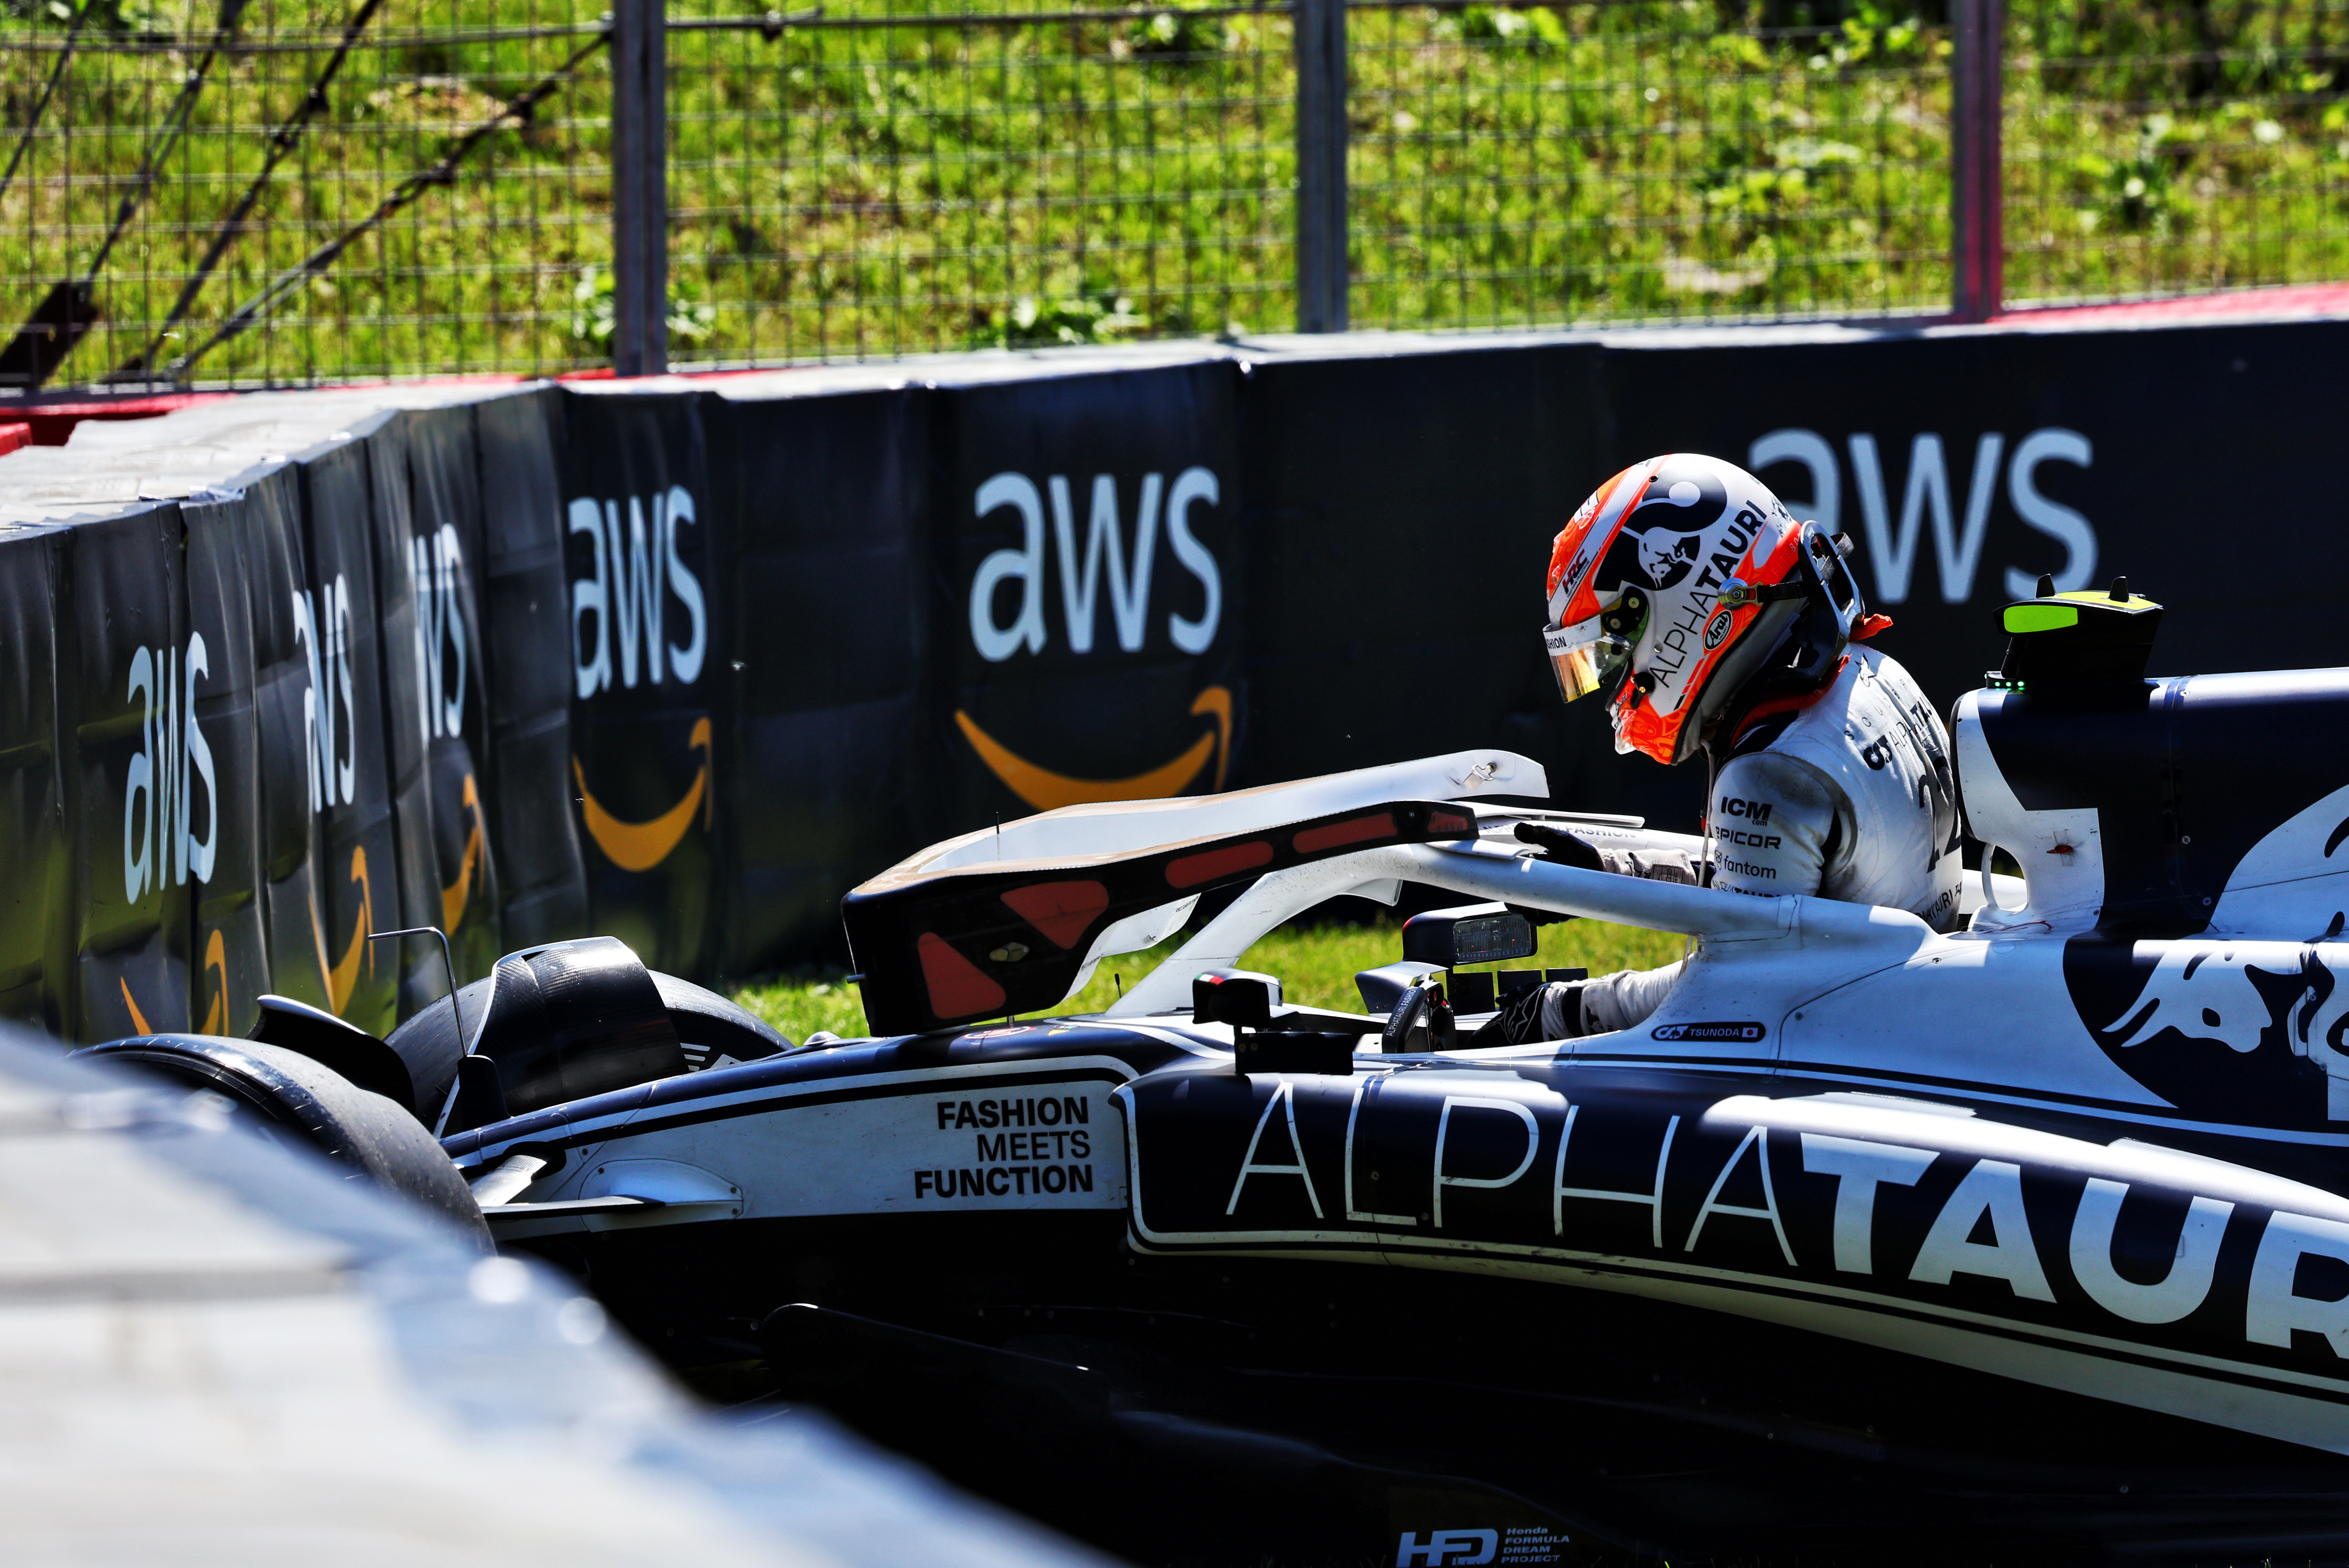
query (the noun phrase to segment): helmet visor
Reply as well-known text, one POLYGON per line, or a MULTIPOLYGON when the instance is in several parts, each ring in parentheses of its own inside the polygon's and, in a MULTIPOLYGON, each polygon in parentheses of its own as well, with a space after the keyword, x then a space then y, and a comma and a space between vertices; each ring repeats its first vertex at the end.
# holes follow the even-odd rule
POLYGON ((1592 616, 1569 627, 1546 627, 1545 645, 1562 701, 1569 704, 1588 695, 1609 691, 1618 685, 1630 666, 1636 637, 1628 638, 1608 628, 1606 616, 1592 616))

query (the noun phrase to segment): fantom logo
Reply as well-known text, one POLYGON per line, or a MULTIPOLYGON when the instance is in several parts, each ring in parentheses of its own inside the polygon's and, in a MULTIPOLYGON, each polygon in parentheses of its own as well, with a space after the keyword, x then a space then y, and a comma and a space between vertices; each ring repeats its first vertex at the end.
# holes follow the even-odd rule
MULTIPOLYGON (((574 498, 567 506, 568 534, 586 536, 592 546, 593 576, 573 581, 571 604, 575 694, 584 701, 614 688, 698 685, 709 651, 709 618, 703 587, 679 554, 681 532, 698 525, 695 500, 683 486, 673 485, 662 493, 617 499, 574 498)), ((616 816, 595 796, 575 753, 573 766, 588 834, 607 857, 624 870, 647 871, 667 857, 698 817, 707 828, 715 805, 710 726, 705 718, 694 725, 687 746, 700 756, 698 772, 679 802, 651 818, 634 822, 616 816)))
MULTIPOLYGON (((1077 536, 1075 500, 1068 475, 1049 475, 1042 490, 1026 474, 1008 471, 988 478, 975 491, 974 515, 982 519, 1006 508, 1017 514, 1022 544, 988 554, 973 577, 968 604, 972 647, 989 664, 1043 653, 1050 642, 1046 605, 1057 597, 1061 630, 1071 653, 1086 657, 1102 650, 1100 617, 1105 584, 1112 632, 1120 651, 1142 652, 1153 633, 1152 609, 1161 526, 1174 565, 1197 583, 1204 600, 1196 618, 1170 608, 1163 621, 1164 635, 1177 651, 1195 656, 1209 650, 1220 627, 1224 588, 1218 562, 1193 531, 1192 509, 1220 503, 1220 483, 1212 470, 1195 465, 1181 471, 1168 486, 1163 472, 1146 472, 1140 482, 1130 555, 1116 475, 1093 475, 1082 546, 1077 536), (1016 609, 1008 624, 999 618, 999 597, 1016 587, 1016 609)), ((1232 697, 1222 686, 1207 686, 1195 696, 1188 713, 1211 719, 1215 727, 1168 763, 1123 779, 1084 779, 1056 773, 1017 754, 960 710, 956 722, 982 762, 1022 800, 1042 811, 1077 803, 1169 797, 1190 786, 1214 760, 1213 787, 1220 790, 1229 760, 1232 697)))

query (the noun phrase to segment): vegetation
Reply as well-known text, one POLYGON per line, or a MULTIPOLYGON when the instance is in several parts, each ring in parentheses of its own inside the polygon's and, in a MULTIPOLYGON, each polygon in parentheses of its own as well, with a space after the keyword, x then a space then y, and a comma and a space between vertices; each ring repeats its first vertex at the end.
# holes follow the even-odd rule
MULTIPOLYGON (((721 362, 1287 328, 1293 325, 1293 88, 1288 16, 1176 5, 1105 5, 1100 20, 977 24, 928 0, 836 0, 800 21, 726 0, 681 0, 669 7, 673 325, 679 358, 721 362)), ((1361 7, 1350 18, 1353 320, 1368 326, 1444 327, 1936 310, 1948 299, 1948 26, 1931 0, 1614 0, 1549 6, 1361 7)), ((2349 80, 2336 64, 2349 23, 2336 0, 2015 1, 2009 6, 2006 144, 2010 297, 2072 298, 2340 276, 2349 270, 2349 80)), ((592 366, 608 354, 609 100, 604 57, 590 53, 549 99, 486 137, 453 176, 354 243, 251 331, 211 351, 191 371, 203 379, 592 366)), ((202 341, 222 319, 595 36, 601 0, 387 0, 183 319, 169 323, 162 360, 202 341)), ((350 0, 248 0, 231 52, 220 58, 98 281, 103 321, 61 374, 86 382, 141 353, 332 52, 350 0)), ((222 0, 91 0, 87 31, 0 206, 0 266, 21 317, 52 282, 86 271, 221 15, 222 0)), ((0 0, 0 98, 13 152, 75 10, 66 0, 0 0)))
MULTIPOLYGON (((1357 971, 1394 961, 1401 956, 1399 923, 1381 921, 1361 926, 1285 927, 1268 934, 1244 957, 1245 966, 1278 976, 1290 1002, 1359 1012, 1362 1004, 1353 979, 1357 971)), ((1537 959, 1475 968, 1586 968, 1594 975, 1616 969, 1665 964, 1682 956, 1685 940, 1682 937, 1596 921, 1578 920, 1539 928, 1540 951, 1537 959)), ((842 975, 833 971, 785 977, 744 988, 736 999, 796 1041, 822 1029, 852 1038, 867 1033, 857 989, 842 975)), ((1109 1007, 1124 989, 1173 953, 1185 939, 1179 935, 1155 949, 1103 961, 1087 988, 1054 1013, 1091 1013, 1109 1007)))

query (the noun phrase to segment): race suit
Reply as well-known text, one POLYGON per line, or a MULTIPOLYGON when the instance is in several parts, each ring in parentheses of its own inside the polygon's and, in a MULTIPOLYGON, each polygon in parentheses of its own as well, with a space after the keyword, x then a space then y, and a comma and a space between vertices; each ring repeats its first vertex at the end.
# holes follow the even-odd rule
MULTIPOLYGON (((1906 670, 1878 651, 1855 646, 1821 698, 1785 721, 1768 721, 1750 732, 1718 773, 1705 821, 1712 887, 1758 896, 1805 895, 1907 909, 1940 931, 1956 921, 1961 870, 1957 810, 1946 733, 1938 716, 1906 670)), ((1618 971, 1584 983, 1544 985, 1515 1007, 1506 1032, 1514 1039, 1557 1039, 1627 1028, 1653 1013, 1680 976, 1680 963, 1655 970, 1618 971)))

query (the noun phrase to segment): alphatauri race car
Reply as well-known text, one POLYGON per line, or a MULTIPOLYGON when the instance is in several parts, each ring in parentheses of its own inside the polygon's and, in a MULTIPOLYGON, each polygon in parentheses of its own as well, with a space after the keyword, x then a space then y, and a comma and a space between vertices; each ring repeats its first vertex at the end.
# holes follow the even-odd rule
POLYGON ((738 1387, 812 1401, 960 1480, 1103 1544, 1158 1562, 1204 1549, 1416 1566, 1558 1561, 1600 1544, 1678 1554, 2303 1562, 2349 1554, 2349 670, 2145 680, 2156 605, 2115 592, 2037 600, 1996 680, 1957 703, 1949 750, 1919 726, 1983 862, 1951 931, 1898 910, 1704 887, 1705 840, 1546 807, 1543 770, 1523 756, 1479 751, 1213 796, 1069 807, 938 844, 856 888, 844 909, 874 1037, 788 1042, 724 999, 648 971, 608 938, 529 950, 379 1041, 291 1003, 271 1002, 255 1042, 150 1036, 93 1048, 214 1085, 264 1119, 581 1274, 620 1320, 681 1366, 731 1364, 738 1387), (1538 923, 1578 915, 1690 936, 1683 974, 1652 1018, 1611 1035, 1512 1045, 1478 1028, 1539 970, 1466 971, 1532 956, 1538 923), (1407 924, 1398 961, 1361 976, 1361 1012, 1298 1007, 1242 959, 1264 933, 1340 894, 1393 901, 1407 883, 1460 897, 1407 924), (1100 962, 1191 936, 1102 1014, 1051 1017, 1100 962))

